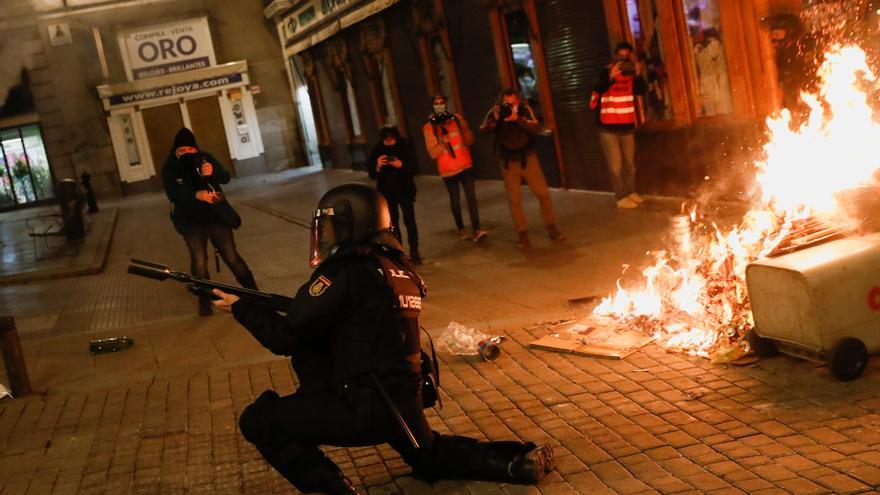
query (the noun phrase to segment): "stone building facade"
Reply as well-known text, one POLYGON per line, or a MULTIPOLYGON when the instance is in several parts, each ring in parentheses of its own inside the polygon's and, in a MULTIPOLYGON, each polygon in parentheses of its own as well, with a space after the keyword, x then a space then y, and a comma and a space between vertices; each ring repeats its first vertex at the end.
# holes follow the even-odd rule
POLYGON ((263 5, 257 1, 199 0, 180 2, 162 0, 6 0, 0 14, 0 50, 5 64, 0 77, 0 137, 4 146, 5 191, 14 200, 3 202, 4 189, 0 186, 0 210, 49 199, 51 186, 43 196, 22 194, 28 188, 41 190, 39 181, 78 177, 87 170, 99 194, 121 194, 160 189, 158 175, 171 147, 170 138, 182 124, 193 127, 204 148, 228 162, 238 176, 273 171, 304 164, 291 93, 274 26, 262 16, 263 5), (18 178, 29 165, 30 177, 18 178), (16 132, 20 134, 18 145, 13 139, 16 132))

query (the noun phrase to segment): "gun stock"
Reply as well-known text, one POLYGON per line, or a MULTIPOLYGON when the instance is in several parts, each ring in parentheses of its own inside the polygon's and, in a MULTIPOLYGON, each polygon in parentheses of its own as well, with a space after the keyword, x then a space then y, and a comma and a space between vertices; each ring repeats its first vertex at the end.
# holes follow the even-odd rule
POLYGON ((242 299, 265 306, 276 311, 286 313, 294 299, 282 295, 267 293, 195 277, 185 273, 175 271, 169 266, 142 260, 132 259, 128 268, 128 273, 156 280, 163 281, 169 278, 187 284, 187 289, 194 294, 217 298, 211 291, 216 288, 226 293, 235 295, 242 299))

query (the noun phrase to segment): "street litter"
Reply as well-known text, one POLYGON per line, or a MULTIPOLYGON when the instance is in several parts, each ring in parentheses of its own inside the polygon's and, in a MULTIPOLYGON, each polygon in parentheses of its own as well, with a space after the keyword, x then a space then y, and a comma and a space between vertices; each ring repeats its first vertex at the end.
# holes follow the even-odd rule
POLYGON ((598 315, 590 315, 569 327, 564 331, 551 334, 530 343, 530 347, 560 352, 567 352, 587 356, 622 359, 654 340, 654 338, 642 332, 632 330, 624 326, 616 319, 598 315))
POLYGON ((94 354, 116 352, 131 347, 134 343, 133 339, 125 336, 120 337, 114 337, 90 340, 89 350, 94 354))
POLYGON ((0 399, 2 399, 8 396, 9 398, 13 398, 13 397, 8 388, 1 383, 0 384, 0 399))
POLYGON ((446 330, 442 333, 438 340, 438 347, 442 350, 456 355, 471 356, 481 355, 487 361, 495 360, 499 355, 501 351, 499 345, 505 338, 501 336, 492 336, 465 326, 453 321, 449 323, 446 330))

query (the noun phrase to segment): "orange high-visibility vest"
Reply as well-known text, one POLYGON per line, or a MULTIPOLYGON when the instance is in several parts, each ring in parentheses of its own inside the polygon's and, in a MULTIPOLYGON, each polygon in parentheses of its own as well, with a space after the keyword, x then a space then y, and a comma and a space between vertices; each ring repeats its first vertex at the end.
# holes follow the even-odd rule
POLYGON ((636 124, 636 119, 634 89, 634 76, 624 76, 622 75, 617 77, 609 89, 599 97, 600 102, 600 123, 607 125, 619 125, 636 124))
POLYGON ((450 141, 445 147, 444 153, 437 159, 438 171, 441 177, 446 177, 454 175, 472 166, 472 158, 468 146, 464 143, 464 139, 459 125, 456 119, 453 118, 441 125, 434 126, 434 133, 439 143, 443 143, 442 140, 443 127, 448 134, 450 141))

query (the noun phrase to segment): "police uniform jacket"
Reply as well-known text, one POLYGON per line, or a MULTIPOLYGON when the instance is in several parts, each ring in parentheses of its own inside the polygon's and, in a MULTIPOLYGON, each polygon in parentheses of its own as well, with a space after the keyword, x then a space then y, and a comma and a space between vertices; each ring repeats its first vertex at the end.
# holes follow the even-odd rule
POLYGON ((402 253, 383 246, 370 245, 351 247, 335 254, 319 266, 308 281, 299 288, 285 317, 264 307, 241 300, 232 305, 233 316, 264 346, 275 354, 291 356, 293 367, 302 383, 298 393, 334 390, 341 393, 347 386, 370 383, 370 373, 374 373, 390 391, 400 393, 417 390, 420 377, 418 319, 423 293, 419 278, 398 261, 402 253))

